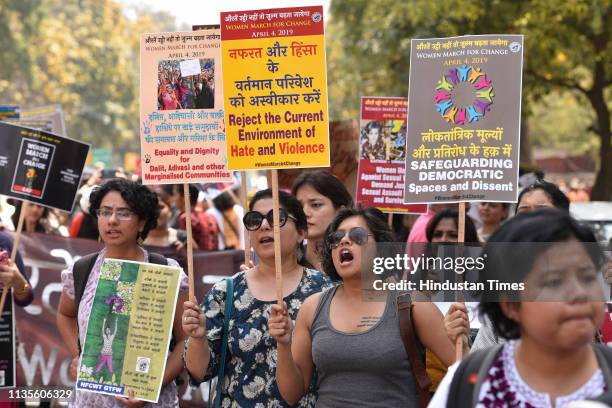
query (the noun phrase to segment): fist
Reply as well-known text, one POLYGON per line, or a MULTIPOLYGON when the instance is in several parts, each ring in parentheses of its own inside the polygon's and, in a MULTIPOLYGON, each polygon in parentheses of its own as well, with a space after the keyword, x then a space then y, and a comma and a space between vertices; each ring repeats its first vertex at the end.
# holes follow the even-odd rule
POLYGON ((462 303, 453 303, 444 317, 444 325, 448 338, 454 343, 456 343, 458 337, 463 336, 467 338, 469 334, 469 317, 467 307, 462 303))
POLYGON ((0 264, 8 264, 10 257, 9 253, 5 250, 1 250, 0 253, 0 264))
POLYGON ((69 369, 69 373, 70 377, 74 382, 75 380, 76 382, 79 363, 79 358, 78 356, 73 358, 70 364, 69 369))
POLYGON ((271 316, 268 321, 268 325, 271 336, 276 340, 278 344, 289 345, 291 344, 291 338, 293 327, 292 321, 288 314, 287 305, 284 301, 282 307, 276 304, 272 306, 271 316))
POLYGON ((254 265, 253 261, 249 261, 249 263, 247 264, 241 264, 240 266, 240 270, 243 271, 247 271, 255 267, 255 263, 254 265))
POLYGON ((187 300, 183 305, 182 328, 185 334, 190 337, 198 339, 203 339, 206 334, 206 322, 204 313, 196 303, 187 300))

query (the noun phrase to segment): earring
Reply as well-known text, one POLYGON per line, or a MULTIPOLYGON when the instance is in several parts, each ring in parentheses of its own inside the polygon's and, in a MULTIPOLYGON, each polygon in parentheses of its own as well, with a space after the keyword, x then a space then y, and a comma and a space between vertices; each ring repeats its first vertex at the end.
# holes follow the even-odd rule
POLYGON ((144 240, 141 235, 141 230, 138 234, 137 240, 137 244, 140 245, 142 245, 144 241, 144 240))

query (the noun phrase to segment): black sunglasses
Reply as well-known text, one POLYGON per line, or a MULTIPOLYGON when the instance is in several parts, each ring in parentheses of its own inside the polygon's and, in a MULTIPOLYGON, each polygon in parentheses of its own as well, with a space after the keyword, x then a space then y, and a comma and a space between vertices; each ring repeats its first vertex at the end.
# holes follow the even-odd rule
MULTIPOLYGON (((374 234, 368 234, 367 230, 361 227, 355 227, 350 229, 348 233, 348 238, 353 242, 358 245, 362 246, 368 242, 368 237, 374 234)), ((335 231, 328 236, 328 242, 331 246, 334 249, 339 247, 340 243, 347 233, 344 231, 335 231)))
MULTIPOLYGON (((258 230, 261 226, 264 219, 266 219, 268 223, 272 228, 273 224, 273 210, 270 210, 267 214, 263 214, 259 212, 255 211, 251 211, 245 214, 243 218, 243 222, 246 229, 250 231, 258 230)), ((283 227, 286 223, 289 218, 290 218, 296 221, 296 218, 286 212, 283 208, 279 208, 279 227, 283 227)))

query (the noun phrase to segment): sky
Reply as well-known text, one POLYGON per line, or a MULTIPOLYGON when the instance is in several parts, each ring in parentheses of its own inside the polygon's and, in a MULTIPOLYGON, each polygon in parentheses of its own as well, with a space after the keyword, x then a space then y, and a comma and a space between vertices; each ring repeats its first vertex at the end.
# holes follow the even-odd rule
POLYGON ((148 8, 159 11, 166 11, 175 16, 178 24, 194 25, 215 24, 219 24, 219 15, 221 11, 251 10, 258 9, 322 5, 324 9, 324 15, 327 16, 329 7, 330 0, 257 0, 253 1, 239 0, 125 0, 119 0, 120 3, 126 6, 145 6, 148 8))

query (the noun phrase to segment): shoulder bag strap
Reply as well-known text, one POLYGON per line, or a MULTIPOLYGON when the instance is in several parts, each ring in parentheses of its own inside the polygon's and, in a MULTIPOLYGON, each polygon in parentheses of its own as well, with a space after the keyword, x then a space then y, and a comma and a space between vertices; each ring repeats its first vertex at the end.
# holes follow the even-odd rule
POLYGON ((153 252, 149 252, 149 263, 160 265, 168 265, 168 262, 166 257, 160 254, 153 252))
POLYGON ((233 280, 231 277, 226 279, 226 295, 224 313, 223 333, 221 349, 220 364, 218 375, 214 407, 216 408, 220 408, 222 389, 227 355, 229 331, 229 325, 233 308, 233 299, 234 295, 233 280))
POLYGON ((431 380, 427 374, 425 364, 416 346, 421 343, 417 338, 412 317, 412 304, 409 293, 402 293, 397 296, 397 307, 399 319, 401 337, 415 378, 418 397, 420 406, 424 408, 427 406, 431 398, 430 390, 431 380))
POLYGON ((600 368, 604 377, 604 380, 609 390, 612 386, 612 348, 603 344, 597 343, 592 345, 600 368))
POLYGON ((496 358, 503 348, 503 344, 501 344, 469 353, 460 363, 455 372, 450 385, 447 401, 447 408, 469 408, 477 406, 480 390, 487 377, 488 373, 496 358))

